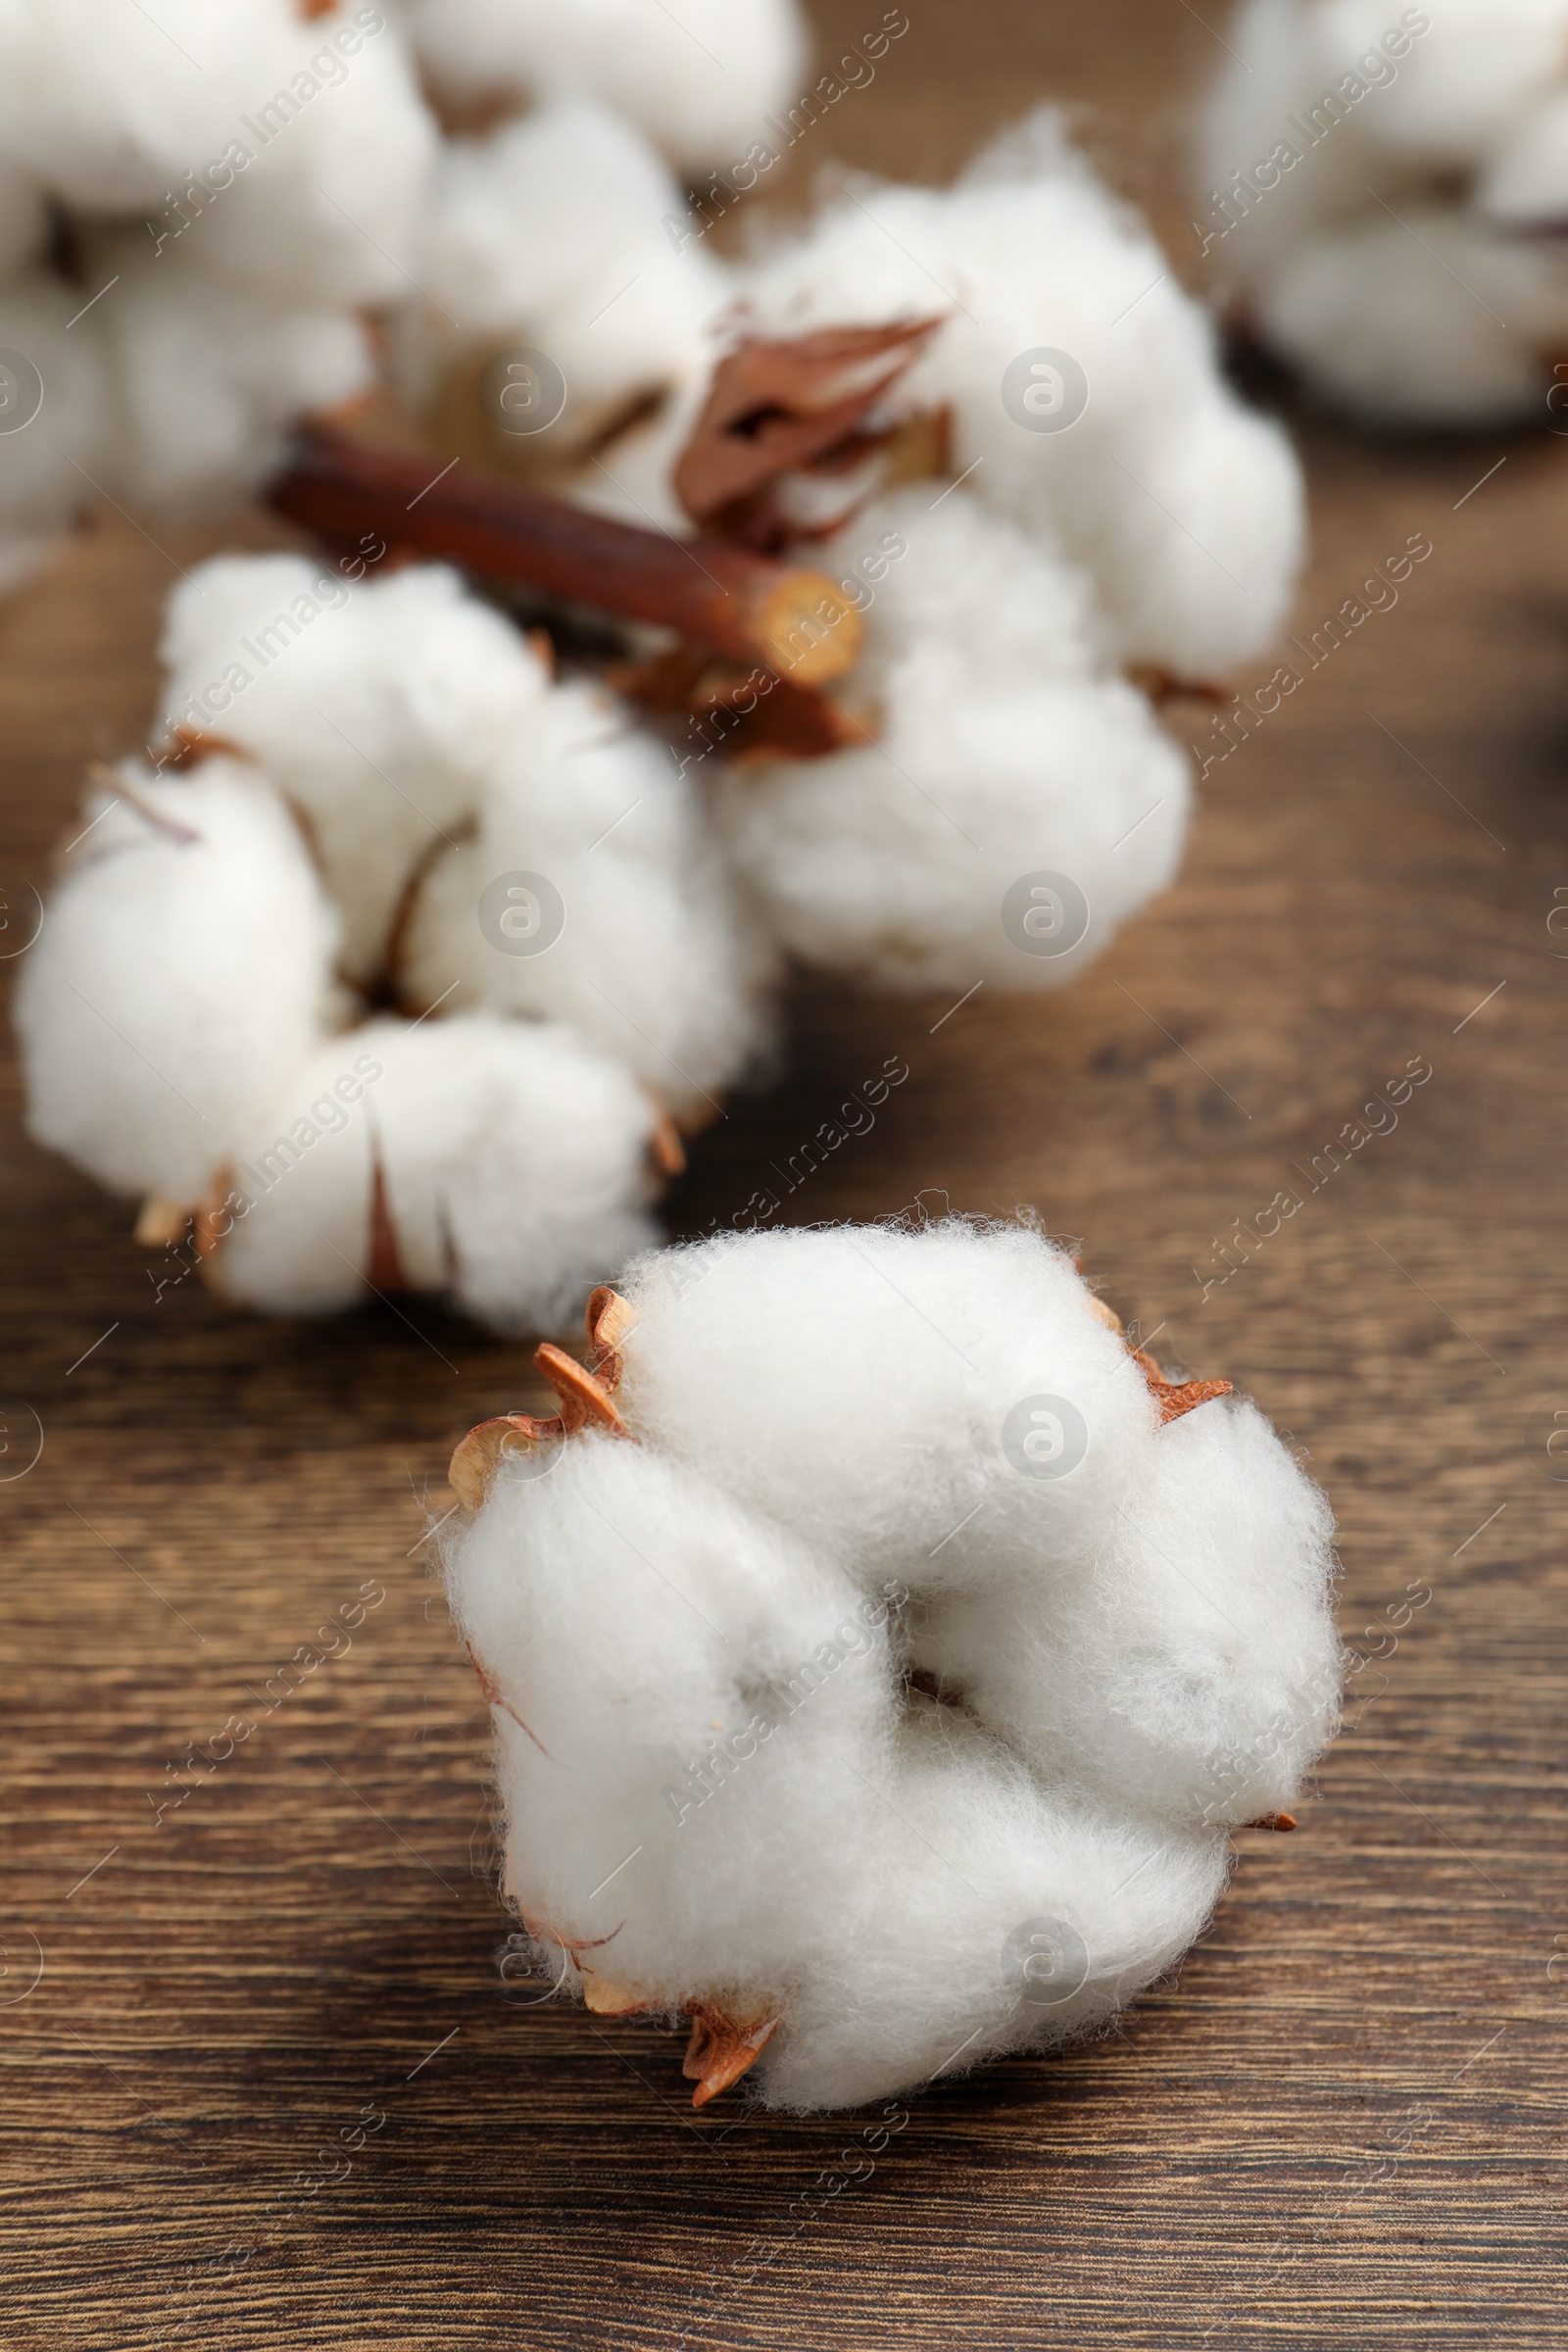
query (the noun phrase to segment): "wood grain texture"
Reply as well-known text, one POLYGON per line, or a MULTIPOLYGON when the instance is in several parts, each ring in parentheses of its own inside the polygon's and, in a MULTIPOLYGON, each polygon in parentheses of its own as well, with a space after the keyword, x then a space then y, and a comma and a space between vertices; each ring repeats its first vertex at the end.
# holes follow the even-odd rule
MULTIPOLYGON (((1316 548, 1298 617, 1308 632, 1410 531, 1435 547, 1405 588, 1207 780, 1183 880, 1067 998, 895 1004, 802 991, 787 1079, 703 1139, 674 1205, 684 1231, 726 1217, 892 1052, 911 1079, 786 1205, 799 1220, 893 1212, 922 1194, 987 1212, 1028 1202, 1189 1371, 1231 1375, 1304 1446, 1341 1518, 1345 1631, 1366 1660, 1299 1836, 1250 1839, 1203 1944, 1110 2034, 1059 2060, 1007 2063, 909 2101, 868 2178, 830 2193, 860 2126, 717 2109, 693 2119, 670 2037, 508 1997, 484 1773, 485 1717, 418 1543, 456 1436, 482 1415, 538 1400, 526 1354, 424 1308, 310 1327, 230 1318, 189 1279, 158 1294, 124 1209, 22 1141, 15 1076, 5 1078, 2 1397, 13 1449, 40 1416, 43 1456, 0 1488, 5 1568, 0 2054, 7 2352, 398 2346, 444 2352, 616 2352, 638 2346, 883 2348, 1544 2347, 1563 2342, 1568 1939, 1564 1515, 1540 1418, 1568 1403, 1562 1321, 1567 967, 1545 923, 1568 873, 1568 452, 1552 437, 1375 445, 1304 417, 1316 548), (1433 1080, 1235 1279, 1201 1297, 1214 1240, 1264 1206, 1409 1056, 1430 1058, 1433 1080), (194 1797, 155 1827, 166 1765, 244 1712, 256 1729, 194 1797), (341 1653, 282 1698, 276 1671, 365 1586, 385 1592, 341 1653), (386 2120, 314 2196, 295 2180, 368 2108, 386 2120)), ((1219 52, 1175 0, 1097 7, 910 0, 911 33, 821 136, 858 163, 944 171, 993 122, 1044 93, 1094 102, 1093 133, 1181 228, 1168 168, 1180 92, 1219 52)), ((134 745, 151 718, 157 606, 172 571, 223 539, 274 543, 269 523, 147 538, 113 514, 0 615, 5 872, 40 880, 89 756, 134 745)))

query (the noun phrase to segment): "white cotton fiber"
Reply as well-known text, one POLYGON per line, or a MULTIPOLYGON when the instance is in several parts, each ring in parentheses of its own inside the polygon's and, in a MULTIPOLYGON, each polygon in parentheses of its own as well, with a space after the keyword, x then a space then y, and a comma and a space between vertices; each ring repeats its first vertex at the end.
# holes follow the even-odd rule
POLYGON ((290 425, 306 410, 334 407, 368 387, 373 371, 364 324, 349 312, 239 289, 203 268, 195 244, 155 255, 149 243, 127 236, 93 238, 90 249, 93 275, 108 289, 75 332, 89 331, 98 339, 115 411, 112 478, 122 498, 184 511, 203 502, 234 502, 260 485, 280 461, 290 425))
MULTIPOLYGON (((580 445, 632 401, 690 381, 706 363, 705 324, 723 300, 726 279, 719 264, 704 250, 678 251, 666 224, 686 208, 666 166, 635 129, 599 104, 569 99, 477 138, 453 139, 443 149, 413 264, 422 297, 406 305, 398 330, 399 376, 418 406, 429 407, 451 368, 509 349, 542 351, 559 371, 564 400, 558 424, 539 433, 513 433, 499 455, 532 460, 545 445, 580 445)), ((511 429, 493 406, 489 421, 501 433, 511 429)))
POLYGON ((1207 1388, 1158 1392, 1066 1259, 1032 1233, 951 1222, 917 1231, 866 1228, 731 1238, 644 1260, 590 1307, 598 1380, 554 1365, 564 1423, 493 1422, 459 1448, 453 1480, 469 1515, 445 1538, 452 1607, 494 1709, 507 1838, 505 1886, 548 1966, 600 2012, 690 2015, 699 2105, 748 2069, 772 2106, 848 2107, 1011 2051, 1046 2047, 1102 2021, 1176 1962, 1200 1931, 1227 1874, 1230 1829, 1289 1800, 1335 1725, 1339 1684, 1327 1507, 1255 1411, 1207 1388))
POLYGON ((120 770, 129 798, 99 790, 88 803, 64 879, 49 902, 40 937, 21 968, 17 1011, 27 1087, 29 1132, 119 1193, 147 1193, 196 1206, 262 1108, 312 1051, 325 1013, 338 928, 289 810, 259 772, 240 760, 214 757, 189 775, 157 780, 132 761, 120 770))
POLYGON ((406 1001, 455 1009, 480 1003, 536 1018, 566 1020, 588 1042, 624 1064, 677 1116, 703 1125, 716 1110, 718 1094, 754 1056, 767 1027, 760 998, 772 961, 723 867, 693 786, 678 776, 666 751, 632 725, 603 690, 581 683, 560 685, 536 703, 488 772, 476 804, 477 838, 443 851, 427 870, 410 913, 394 982, 406 1001), (560 902, 542 927, 505 924, 507 875, 541 876, 560 902))
POLYGON ((362 981, 378 972, 401 905, 421 858, 456 844, 476 808, 480 784, 549 691, 546 671, 515 629, 444 566, 414 566, 384 579, 346 577, 344 566, 294 556, 214 559, 172 598, 163 645, 169 720, 221 733, 261 759, 308 818, 329 886, 345 916, 344 967, 362 981))
POLYGON ((576 1308, 599 1275, 650 1241, 648 1153, 654 1108, 631 1076, 559 1029, 477 1012, 442 1023, 371 1022, 327 1042, 251 1122, 232 1158, 230 1203, 215 1272, 220 1288, 234 1300, 279 1313, 318 1313, 351 1306, 371 1295, 374 1169, 379 1165, 392 1242, 403 1288, 450 1294, 467 1311, 501 1331, 554 1329, 576 1308))
MULTIPOLYGON (((424 215, 439 142, 398 27, 388 24, 345 57, 332 36, 356 31, 351 9, 295 26, 272 86, 258 82, 254 104, 272 107, 266 122, 252 117, 246 138, 252 159, 182 233, 210 275, 271 297, 291 309, 402 302, 412 292, 416 232, 424 215)), ((164 215, 159 225, 175 229, 179 218, 164 215)))
POLYGON ((1568 0, 1439 0, 1396 11, 1370 0, 1249 0, 1226 37, 1231 54, 1198 126, 1194 236, 1241 319, 1331 400, 1379 423, 1489 426, 1543 416, 1551 368, 1568 336, 1568 272, 1557 232, 1568 214, 1568 137, 1561 79, 1568 49, 1568 0))
POLYGON ((721 786, 715 809, 728 852, 785 946, 803 959, 893 988, 1054 987, 1076 977, 1137 906, 1175 876, 1191 791, 1185 760, 1157 727, 1147 702, 1109 668, 1085 579, 1045 543, 996 516, 975 498, 930 486, 897 493, 868 508, 821 555, 834 577, 879 572, 865 615, 866 656, 845 683, 845 700, 872 707, 876 741, 814 760, 766 760, 737 769, 721 786), (1071 884, 1054 934, 1030 896, 1032 876, 1045 890, 1071 884))
POLYGON ((952 470, 991 512, 1060 546, 1095 581, 1114 655, 1200 680, 1219 676, 1264 650, 1284 623, 1303 549, 1303 503, 1298 466, 1280 428, 1243 408, 1222 381, 1210 320, 1180 285, 1143 221, 1100 183, 1048 110, 995 143, 948 192, 858 181, 805 235, 783 243, 745 277, 737 330, 782 339, 836 325, 939 318, 942 328, 882 404, 889 419, 946 408, 952 415, 952 470), (1053 394, 1078 412, 1061 429, 1035 430, 1027 395, 1053 394), (1063 355, 1082 374, 1076 390, 1027 372, 1063 355))
POLYGON ((765 116, 792 97, 806 65, 806 39, 794 0, 682 0, 674 10, 660 0, 408 0, 406 14, 416 50, 438 87, 464 98, 504 92, 517 99, 594 98, 627 117, 689 172, 739 162, 762 129, 765 116))
POLYGON ((0 416, 31 417, 0 431, 0 593, 23 578, 45 555, 75 514, 90 503, 110 462, 110 411, 99 352, 81 323, 72 328, 81 299, 39 272, 25 271, 0 284, 0 395, 6 403, 0 416))
POLYGON ((156 10, 129 0, 0 0, 0 151, 30 172, 49 194, 102 216, 161 209, 165 194, 236 133, 242 113, 268 95, 296 13, 288 0, 157 0, 156 10))

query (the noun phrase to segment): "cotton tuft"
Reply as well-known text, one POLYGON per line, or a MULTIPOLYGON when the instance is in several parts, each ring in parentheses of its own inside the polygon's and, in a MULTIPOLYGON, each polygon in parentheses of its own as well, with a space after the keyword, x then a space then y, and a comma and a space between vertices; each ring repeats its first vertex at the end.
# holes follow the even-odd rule
POLYGON ((1568 268, 1561 231, 1568 217, 1568 104, 1561 81, 1568 45, 1568 0, 1436 0, 1395 11, 1367 0, 1248 0, 1225 36, 1230 53, 1197 129, 1194 236, 1238 318, 1328 400, 1377 425, 1481 428, 1543 418, 1568 325, 1568 268))
POLYGON ((1217 1382, 1171 1383, 1132 1351, 1067 1258, 1029 1229, 950 1222, 918 1228, 847 1228, 729 1237, 644 1259, 589 1304, 590 1364, 540 1350, 563 1406, 553 1424, 517 1415, 480 1426, 453 1459, 463 1516, 442 1537, 451 1606, 492 1707, 505 1824, 505 1886, 546 1970, 597 2013, 689 2018, 698 2106, 750 2071, 765 2104, 804 2110, 852 2106, 1092 2030, 1177 1963, 1201 1931, 1225 1883, 1234 1830, 1280 1826, 1336 1722, 1342 1664, 1331 1614, 1331 1521, 1325 1502, 1256 1411, 1217 1382))
POLYGON ((172 1240, 190 1228, 210 1282, 233 1302, 291 1314, 340 1311, 376 1293, 437 1292, 503 1332, 554 1329, 577 1310, 596 1280, 656 1238, 650 1207, 681 1156, 674 1122, 703 1126, 770 1039, 774 957, 709 833, 694 787, 597 682, 558 679, 536 646, 444 566, 412 566, 377 579, 367 558, 223 557, 198 567, 171 599, 164 632, 166 758, 100 779, 23 975, 18 1006, 32 1133, 116 1192, 145 1195, 139 1238, 172 1240))

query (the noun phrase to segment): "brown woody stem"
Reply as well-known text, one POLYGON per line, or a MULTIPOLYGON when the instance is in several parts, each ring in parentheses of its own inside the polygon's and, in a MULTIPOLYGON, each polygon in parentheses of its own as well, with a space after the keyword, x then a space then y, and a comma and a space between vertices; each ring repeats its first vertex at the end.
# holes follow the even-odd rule
POLYGON ((431 478, 431 461, 363 443, 317 423, 300 432, 287 470, 273 483, 269 499, 277 511, 334 543, 351 543, 370 529, 392 544, 449 560, 489 577, 517 581, 625 618, 666 626, 682 637, 748 664, 761 664, 806 687, 843 675, 859 656, 862 631, 858 611, 823 571, 788 565, 710 540, 686 541, 602 516, 543 491, 458 467, 431 478))

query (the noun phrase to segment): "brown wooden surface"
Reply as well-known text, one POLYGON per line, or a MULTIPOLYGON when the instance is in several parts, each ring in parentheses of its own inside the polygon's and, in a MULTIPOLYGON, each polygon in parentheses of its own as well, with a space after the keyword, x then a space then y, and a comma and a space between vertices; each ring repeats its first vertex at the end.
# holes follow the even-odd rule
MULTIPOLYGON (((1311 628, 1409 531, 1431 534, 1433 559, 1205 787, 1183 881, 1065 1000, 925 1004, 802 995, 789 1078, 703 1139, 677 1203, 688 1230, 728 1214, 892 1051, 912 1079, 790 1204, 801 1219, 891 1212, 924 1192, 979 1211, 1029 1201, 1193 1373, 1228 1372, 1306 1446, 1340 1512, 1346 1635, 1372 1650, 1299 1836, 1250 1839, 1204 1944, 1112 2034, 1059 2061, 1008 2063, 922 2097, 858 2186, 811 2198, 853 2124, 688 2110, 675 2042, 654 2029, 503 1999, 479 1698, 417 1544, 455 1437, 477 1417, 535 1396, 526 1355, 428 1310, 306 1327, 230 1318, 189 1279, 157 1297, 124 1209, 20 1139, 14 1078, 6 1095, 3 1397, 16 1447, 30 1404, 46 1434, 38 1466, 0 1488, 4 1555, 3 2345, 15 2352, 331 2346, 499 2352, 671 2345, 883 2352, 883 2347, 1544 2346, 1564 2341, 1567 1948, 1563 1488, 1546 1477, 1540 1416, 1568 1403, 1564 1334, 1565 976, 1545 920, 1568 876, 1568 451, 1554 438, 1375 446, 1307 420, 1317 548, 1298 617, 1311 628), (1260 1209, 1410 1055, 1431 1057, 1433 1081, 1235 1280, 1200 1302, 1212 1238, 1260 1209), (368 1579, 387 1592, 342 1654, 270 1713, 201 1792, 154 1827, 167 1763, 213 1737, 368 1579), (336 2184, 290 2205, 290 2183, 369 2104, 387 2119, 336 2184), (1413 1584, 1434 1595, 1396 1635, 1387 1617, 1413 1584)), ((1146 184, 1163 169, 1181 82, 1219 54, 1181 0, 1080 8, 909 0, 914 29, 821 137, 858 162, 946 170, 989 124, 1044 92, 1101 101, 1097 132, 1146 184)), ((131 747, 148 723, 164 555, 114 515, 0 614, 5 870, 40 878, 88 755, 131 747)), ((182 564, 216 535, 157 533, 182 564)))

